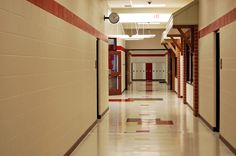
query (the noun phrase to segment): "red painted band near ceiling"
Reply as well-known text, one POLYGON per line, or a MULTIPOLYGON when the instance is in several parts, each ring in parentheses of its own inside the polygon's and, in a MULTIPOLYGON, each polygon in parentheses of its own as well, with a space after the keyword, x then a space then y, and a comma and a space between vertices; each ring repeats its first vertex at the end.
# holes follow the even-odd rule
POLYGON ((121 46, 118 46, 116 47, 117 51, 121 51, 126 52, 126 49, 125 48, 121 46))
POLYGON ((215 31, 235 21, 236 21, 236 8, 235 8, 229 12, 216 20, 210 24, 199 31, 199 38, 201 38, 205 36, 210 33, 215 31))
POLYGON ((78 16, 63 6, 57 2, 53 0, 26 0, 29 2, 52 14, 61 19, 71 24, 88 33, 92 35, 97 38, 98 38, 108 43, 108 37, 89 24, 78 16))
POLYGON ((166 56, 166 54, 131 54, 132 57, 162 57, 166 56))

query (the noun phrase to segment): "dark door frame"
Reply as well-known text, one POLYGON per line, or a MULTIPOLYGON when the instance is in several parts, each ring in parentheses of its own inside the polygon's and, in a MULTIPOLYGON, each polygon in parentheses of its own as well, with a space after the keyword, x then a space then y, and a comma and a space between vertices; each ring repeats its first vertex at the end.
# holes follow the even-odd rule
POLYGON ((220 130, 220 35, 219 31, 216 31, 215 34, 215 40, 216 56, 216 126, 214 130, 214 131, 219 132, 220 130))
POLYGON ((96 44, 96 64, 95 62, 96 68, 96 84, 97 84, 96 89, 97 95, 96 93, 97 99, 97 119, 101 119, 101 115, 99 113, 99 107, 100 109, 99 102, 99 40, 97 37, 96 44))

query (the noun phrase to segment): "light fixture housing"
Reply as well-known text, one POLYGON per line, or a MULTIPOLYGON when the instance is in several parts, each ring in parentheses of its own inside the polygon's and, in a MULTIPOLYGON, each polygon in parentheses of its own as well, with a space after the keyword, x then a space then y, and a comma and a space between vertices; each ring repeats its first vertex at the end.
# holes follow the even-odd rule
POLYGON ((146 34, 139 35, 141 34, 136 34, 131 36, 127 35, 109 35, 109 37, 116 38, 118 38, 128 40, 140 40, 148 38, 153 38, 157 35, 153 34, 148 34, 144 35, 146 34))
POLYGON ((120 19, 119 23, 149 23, 147 22, 152 23, 160 23, 164 22, 164 23, 168 22, 169 18, 170 20, 171 14, 169 13, 119 13, 120 19))
POLYGON ((137 24, 142 25, 160 25, 160 22, 140 22, 137 24))
POLYGON ((161 8, 166 7, 166 4, 139 4, 135 5, 132 5, 133 8, 161 8))

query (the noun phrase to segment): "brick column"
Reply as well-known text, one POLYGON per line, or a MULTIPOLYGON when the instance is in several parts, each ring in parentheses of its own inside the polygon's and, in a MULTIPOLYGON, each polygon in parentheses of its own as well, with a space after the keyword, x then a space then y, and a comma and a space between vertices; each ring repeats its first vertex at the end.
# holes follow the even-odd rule
POLYGON ((193 31, 194 39, 193 60, 193 92, 194 96, 193 99, 194 115, 197 116, 198 116, 199 104, 199 66, 198 68, 199 64, 199 58, 198 54, 199 56, 198 49, 198 27, 196 24, 193 29, 194 29, 193 31))
POLYGON ((186 86, 187 76, 186 78, 187 72, 186 68, 187 64, 186 59, 185 44, 184 38, 181 38, 181 42, 183 57, 183 64, 184 68, 183 71, 184 69, 183 74, 183 103, 186 104, 187 104, 187 99, 186 96, 187 98, 186 93, 186 86))
POLYGON ((177 59, 177 72, 178 86, 178 98, 182 97, 181 96, 180 91, 180 60, 181 52, 178 48, 177 59))
POLYGON ((174 59, 175 61, 175 55, 173 51, 171 52, 172 62, 172 91, 175 92, 175 64, 174 59))

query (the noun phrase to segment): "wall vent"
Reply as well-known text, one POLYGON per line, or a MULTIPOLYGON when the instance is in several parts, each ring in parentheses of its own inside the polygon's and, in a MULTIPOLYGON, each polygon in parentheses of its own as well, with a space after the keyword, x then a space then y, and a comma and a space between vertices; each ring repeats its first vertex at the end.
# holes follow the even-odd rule
POLYGON ((130 4, 125 4, 124 7, 131 8, 133 6, 130 4))

